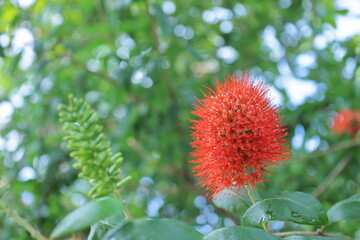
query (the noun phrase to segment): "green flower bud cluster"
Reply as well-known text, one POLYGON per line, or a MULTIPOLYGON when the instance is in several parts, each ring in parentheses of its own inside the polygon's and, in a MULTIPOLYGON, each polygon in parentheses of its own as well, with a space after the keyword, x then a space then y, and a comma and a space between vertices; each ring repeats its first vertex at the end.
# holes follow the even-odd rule
POLYGON ((64 123, 64 129, 67 133, 63 140, 68 142, 67 147, 71 151, 70 156, 78 161, 72 166, 80 171, 79 176, 94 185, 89 194, 92 198, 97 198, 105 196, 115 192, 125 184, 132 177, 121 178, 121 171, 120 167, 123 161, 122 156, 120 152, 113 154, 110 147, 110 143, 102 132, 102 127, 99 123, 99 118, 97 113, 93 110, 89 104, 82 99, 75 98, 69 94, 69 106, 59 105, 59 113, 60 121, 64 123))

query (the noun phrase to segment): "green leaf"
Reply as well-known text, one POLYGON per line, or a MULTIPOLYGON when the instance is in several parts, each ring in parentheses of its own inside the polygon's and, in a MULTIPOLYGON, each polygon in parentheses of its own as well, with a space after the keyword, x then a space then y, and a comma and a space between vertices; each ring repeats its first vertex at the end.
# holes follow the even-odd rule
POLYGON ((344 238, 329 237, 319 236, 306 236, 296 235, 292 235, 294 236, 289 236, 283 239, 290 240, 344 240, 344 238))
POLYGON ((244 195, 241 190, 237 195, 234 195, 232 191, 227 189, 225 189, 220 193, 216 196, 213 202, 217 207, 222 208, 230 212, 240 214, 242 215, 252 204, 251 200, 245 195, 244 195))
POLYGON ((198 232, 192 227, 178 220, 172 219, 160 219, 154 220, 138 219, 127 223, 111 231, 105 236, 103 240, 117 239, 126 240, 185 240, 200 240, 202 235, 198 232))
POLYGON ((204 240, 256 240, 260 240, 258 239, 265 240, 280 240, 281 238, 267 232, 261 229, 257 228, 242 227, 238 227, 234 226, 235 227, 227 227, 219 229, 216 230, 206 235, 201 239, 204 240))
POLYGON ((125 215, 123 214, 118 214, 116 215, 111 217, 100 221, 92 225, 91 224, 90 232, 88 236, 87 240, 98 240, 103 239, 103 238, 109 230, 121 224, 125 223, 125 215))
POLYGON ((160 5, 156 3, 151 5, 152 9, 154 10, 154 14, 158 24, 163 32, 165 36, 169 36, 172 32, 172 28, 170 19, 169 18, 163 11, 160 5))
POLYGON ((360 194, 355 195, 350 198, 337 203, 328 210, 328 215, 330 222, 335 222, 346 219, 360 219, 360 194))
POLYGON ((52 232, 51 234, 51 238, 55 238, 63 236, 67 234, 75 232, 83 229, 101 220, 109 217, 114 215, 122 213, 123 209, 123 204, 118 200, 109 197, 105 197, 91 201, 85 205, 75 210, 62 219, 52 232))
POLYGON ((325 210, 318 200, 310 195, 300 192, 288 193, 290 192, 285 192, 276 197, 263 200, 258 202, 250 207, 245 213, 242 219, 242 226, 255 226, 263 222, 278 220, 283 221, 289 221, 301 224, 312 225, 325 225, 328 223, 328 219, 325 210))

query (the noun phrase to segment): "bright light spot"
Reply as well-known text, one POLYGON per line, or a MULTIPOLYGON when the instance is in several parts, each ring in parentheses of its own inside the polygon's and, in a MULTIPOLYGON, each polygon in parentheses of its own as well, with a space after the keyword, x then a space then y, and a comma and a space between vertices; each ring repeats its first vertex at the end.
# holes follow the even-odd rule
POLYGON ((97 102, 100 98, 101 96, 100 92, 96 91, 91 91, 87 93, 85 97, 86 101, 87 101, 92 104, 97 102))
POLYGON ((71 197, 71 201, 74 206, 81 206, 85 203, 85 199, 82 194, 78 193, 74 193, 71 197))
POLYGON ((51 22, 53 26, 58 26, 62 24, 63 22, 63 18, 61 14, 60 13, 56 13, 52 15, 51 18, 51 22))
POLYGON ((215 46, 218 47, 222 47, 224 45, 225 41, 221 36, 217 36, 215 37, 214 37, 212 41, 215 46))
POLYGON ((232 219, 225 217, 224 220, 224 227, 235 226, 236 226, 236 225, 232 219))
POLYGON ((238 57, 239 54, 238 53, 233 47, 229 46, 223 46, 218 49, 216 54, 218 58, 223 60, 226 63, 231 64, 235 62, 238 57))
POLYGON ((148 76, 144 78, 140 84, 142 87, 146 88, 150 88, 153 84, 153 80, 149 77, 148 76))
POLYGON ((336 19, 336 25, 337 27, 335 31, 336 37, 336 39, 340 41, 344 41, 348 38, 355 35, 360 34, 360 18, 356 17, 344 16, 336 16, 335 21, 336 19))
POLYGON ((282 8, 286 8, 290 7, 291 3, 291 0, 280 0, 279 3, 280 7, 282 8))
POLYGON ((0 34, 0 46, 4 48, 8 47, 10 42, 10 38, 8 34, 4 33, 5 34, 0 34))
POLYGON ((224 33, 226 33, 226 34, 231 32, 233 28, 233 24, 229 21, 223 21, 222 23, 221 21, 220 27, 220 31, 224 33))
POLYGON ((144 177, 143 177, 139 180, 139 184, 143 186, 152 185, 154 182, 150 177, 146 176, 144 177))
POLYGON ((244 5, 239 3, 236 3, 233 9, 234 9, 235 14, 239 17, 242 17, 247 15, 247 11, 244 5))
POLYGON ((346 48, 342 47, 338 42, 335 42, 333 45, 332 43, 331 50, 334 54, 334 59, 339 62, 341 62, 343 59, 347 51, 346 48))
POLYGON ((328 44, 328 41, 326 37, 322 34, 317 34, 319 35, 316 35, 313 41, 314 48, 318 50, 322 50, 326 48, 328 44))
POLYGON ((303 37, 310 37, 312 35, 313 31, 311 27, 310 27, 308 23, 305 19, 301 19, 296 23, 300 33, 303 37))
POLYGON ((164 205, 164 200, 160 197, 158 196, 150 200, 147 206, 147 212, 148 216, 153 217, 158 216, 160 208, 164 205))
POLYGON ((50 162, 50 158, 49 155, 45 154, 44 154, 39 157, 41 158, 34 158, 33 165, 36 170, 39 174, 44 175, 46 172, 48 166, 50 162))
POLYGON ((305 134, 305 130, 303 126, 303 125, 298 124, 295 129, 295 133, 293 138, 292 138, 291 142, 293 149, 300 149, 303 143, 305 134))
POLYGON ((17 0, 18 3, 20 8, 26 8, 32 5, 36 0, 17 0))
POLYGON ((200 209, 204 208, 206 205, 207 201, 205 197, 200 195, 196 197, 194 201, 195 208, 196 207, 200 209))
POLYGON ((21 147, 23 148, 20 148, 14 152, 12 156, 12 160, 15 162, 17 162, 21 161, 25 153, 25 148, 21 147))
POLYGON ((345 67, 344 68, 342 72, 342 75, 347 79, 351 79, 353 77, 356 67, 357 63, 356 65, 356 60, 354 58, 348 57, 350 58, 347 58, 345 67))
POLYGON ((10 101, 12 104, 14 108, 19 108, 23 106, 24 102, 23 96, 21 94, 17 93, 13 94, 11 94, 10 97, 10 101))
POLYGON ((194 30, 190 27, 186 27, 185 33, 183 37, 185 38, 183 39, 189 40, 193 38, 194 36, 194 30))
MULTIPOLYGON (((14 111, 14 109, 10 102, 6 101, 2 101, 1 103, 0 101, 0 125, 2 125, 10 121, 13 113, 14 111)), ((0 128, 1 130, 1 126, 0 128)))
POLYGON ((262 44, 264 48, 264 50, 270 52, 269 56, 272 61, 277 62, 283 57, 285 53, 285 49, 282 46, 279 41, 276 37, 276 31, 274 27, 269 25, 264 30, 262 34, 262 44))
POLYGON ((169 15, 173 14, 176 10, 176 4, 175 6, 174 2, 170 1, 165 1, 164 3, 163 1, 162 7, 162 11, 163 9, 164 13, 169 15))
POLYGON ((271 85, 269 89, 269 95, 268 97, 273 101, 271 101, 274 105, 279 106, 281 106, 283 102, 283 96, 281 92, 277 90, 274 86, 271 85))
POLYGON ((131 82, 134 84, 140 84, 143 80, 145 77, 147 73, 145 70, 140 69, 140 70, 135 71, 132 76, 131 78, 131 82))
POLYGON ((34 37, 32 33, 26 28, 21 27, 21 28, 16 29, 14 32, 14 37, 12 43, 12 51, 16 54, 17 54, 24 50, 25 47, 30 47, 32 48, 34 44, 34 37))
POLYGON ((320 137, 317 135, 316 135, 311 138, 306 140, 305 145, 305 150, 308 152, 312 152, 318 148, 320 144, 320 137))
POLYGON ((206 224, 207 220, 206 216, 204 215, 200 215, 196 217, 196 223, 201 225, 206 224))
POLYGON ((298 34, 298 30, 294 24, 290 23, 286 23, 284 27, 285 32, 289 35, 293 37, 296 37, 297 39, 299 38, 298 34))
POLYGON ((127 113, 127 107, 124 105, 120 105, 116 107, 113 113, 113 114, 116 118, 120 119, 125 117, 127 113))
POLYGON ((20 133, 19 132, 15 130, 11 130, 7 135, 7 137, 6 148, 8 152, 14 152, 18 147, 21 142, 22 138, 20 133))
POLYGON ((274 231, 278 232, 279 231, 285 227, 285 223, 281 221, 277 222, 269 222, 268 225, 269 223, 269 228, 274 231))
POLYGON ((123 47, 128 49, 129 51, 133 50, 136 46, 136 44, 134 40, 126 33, 123 33, 117 38, 115 42, 115 46, 119 48, 119 47, 123 47))
POLYGON ((23 83, 25 84, 22 84, 19 90, 19 93, 24 96, 27 96, 33 93, 34 89, 34 86, 32 84, 28 83, 23 83))
POLYGON ((196 226, 195 229, 199 232, 205 235, 206 234, 211 233, 209 232, 213 231, 213 227, 211 225, 207 224, 206 225, 200 226, 196 226))
POLYGON ((86 64, 87 69, 92 72, 97 72, 100 68, 101 66, 101 62, 97 59, 90 59, 86 64))
POLYGON ((129 59, 130 55, 130 50, 128 48, 124 47, 121 47, 117 49, 116 54, 119 58, 124 59, 129 59))
POLYGON ((175 26, 174 31, 175 35, 179 37, 183 37, 186 31, 186 27, 184 25, 180 24, 179 24, 175 26))
POLYGON ((316 62, 317 60, 317 56, 315 52, 314 51, 310 51, 308 52, 299 54, 296 59, 297 64, 304 68, 313 68, 317 66, 316 62))
POLYGON ((19 68, 23 70, 25 70, 29 68, 32 64, 34 61, 36 57, 35 50, 34 52, 33 47, 27 46, 23 49, 21 59, 19 63, 19 68))
POLYGON ((53 85, 53 80, 49 77, 47 77, 43 79, 40 84, 40 88, 42 93, 47 94, 51 89, 53 85))
POLYGON ((27 191, 23 191, 21 194, 21 200, 23 204, 27 205, 31 205, 33 203, 34 199, 34 194, 31 192, 27 191))
POLYGON ((19 181, 24 182, 31 180, 36 179, 36 174, 35 170, 31 167, 30 166, 26 166, 22 168, 18 174, 18 177, 19 181))
POLYGON ((334 3, 336 4, 336 8, 340 10, 342 9, 346 9, 349 10, 349 14, 352 15, 360 15, 360 1, 348 0, 338 0, 334 3))
POLYGON ((209 224, 214 225, 217 223, 218 223, 219 219, 218 215, 214 213, 211 213, 207 215, 207 220, 209 224))
POLYGON ((203 12, 202 17, 204 21, 211 24, 215 24, 219 22, 220 21, 226 20, 230 20, 233 16, 233 14, 231 10, 226 8, 219 7, 215 7, 211 10, 207 10, 203 12))
POLYGON ((295 107, 304 104, 307 98, 312 96, 316 94, 318 89, 318 86, 316 82, 312 80, 301 80, 294 77, 290 68, 287 63, 287 62, 283 61, 278 64, 278 68, 281 75, 276 79, 276 83, 279 88, 284 88, 289 98, 291 104, 295 107))

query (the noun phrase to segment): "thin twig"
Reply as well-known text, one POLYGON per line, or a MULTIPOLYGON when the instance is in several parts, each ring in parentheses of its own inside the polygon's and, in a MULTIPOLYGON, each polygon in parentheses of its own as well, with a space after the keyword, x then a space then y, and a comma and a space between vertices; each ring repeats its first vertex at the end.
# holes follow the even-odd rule
MULTIPOLYGON (((253 190, 251 186, 250 185, 246 185, 245 187, 250 198, 253 204, 255 204, 257 201, 253 193, 253 190)), ((262 225, 265 231, 270 232, 271 232, 271 231, 268 226, 266 222, 262 222, 262 225)))
POLYGON ((121 193, 115 192, 114 195, 116 198, 117 199, 123 203, 124 205, 124 212, 126 220, 130 220, 129 221, 133 219, 133 218, 130 211, 129 210, 126 203, 123 199, 121 195, 119 194, 121 193))
POLYGON ((324 180, 313 192, 312 195, 317 198, 318 197, 320 196, 333 181, 338 175, 346 166, 349 162, 351 158, 351 156, 352 155, 348 154, 343 157, 324 180))
POLYGON ((18 224, 28 231, 33 238, 40 240, 47 240, 47 238, 45 237, 29 223, 29 222, 24 219, 17 213, 16 212, 11 210, 0 200, 0 210, 4 212, 10 217, 14 219, 18 224))
POLYGON ((298 235, 313 236, 317 236, 332 237, 341 238, 349 240, 353 240, 354 239, 342 236, 330 234, 323 233, 318 231, 314 232, 308 232, 296 231, 292 231, 294 232, 290 232, 274 233, 274 234, 282 238, 293 235, 298 235))
POLYGON ((326 150, 325 151, 321 151, 319 150, 314 152, 310 154, 305 155, 302 157, 296 159, 302 161, 303 161, 319 157, 338 151, 350 148, 356 146, 360 145, 360 137, 359 137, 357 138, 356 138, 338 143, 331 146, 326 150))

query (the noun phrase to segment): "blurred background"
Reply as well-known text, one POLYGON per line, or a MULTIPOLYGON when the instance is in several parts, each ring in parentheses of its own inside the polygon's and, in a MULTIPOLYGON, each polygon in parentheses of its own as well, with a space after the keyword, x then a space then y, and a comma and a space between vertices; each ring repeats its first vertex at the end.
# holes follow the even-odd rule
MULTIPOLYGON (((358 140, 351 140, 349 135, 335 135, 331 130, 331 120, 335 113, 343 109, 360 109, 360 0, 276 0, 263 1, 249 0, 169 1, 147 0, 0 0, 0 186, 7 185, 11 187, 2 197, 4 201, 47 235, 59 219, 88 200, 89 183, 78 178, 62 139, 64 132, 58 118, 57 105, 67 102, 68 93, 86 99, 99 114, 106 134, 114 151, 121 151, 124 157, 123 172, 134 177, 122 193, 135 217, 165 217, 178 218, 192 225, 202 233, 207 233, 222 226, 230 226, 237 223, 238 217, 217 207, 204 197, 203 189, 197 187, 190 170, 190 120, 195 97, 201 98, 204 85, 213 86, 215 77, 221 80, 228 74, 239 73, 245 68, 255 77, 271 85, 271 98, 280 106, 288 127, 293 158, 282 168, 274 168, 275 173, 266 177, 272 181, 258 187, 259 193, 266 198, 280 191, 302 191, 315 194, 326 208, 360 191, 359 157, 358 140), (332 180, 324 183, 325 179, 341 161, 345 162, 343 170, 332 180)), ((13 221, 0 214, 0 239, 29 239, 28 234, 13 221)), ((348 222, 328 227, 351 235, 359 228, 356 223, 348 222)), ((275 231, 289 227, 284 222, 271 225, 275 231)))

